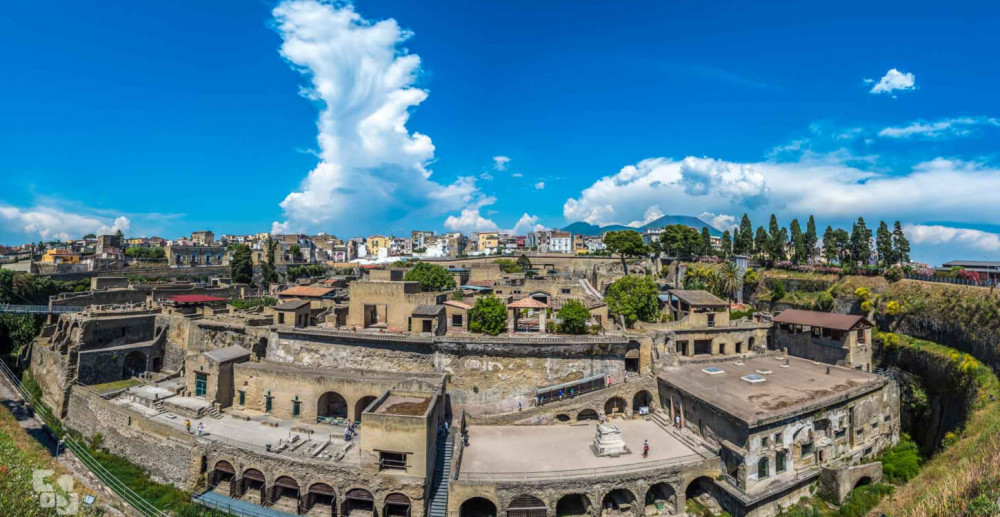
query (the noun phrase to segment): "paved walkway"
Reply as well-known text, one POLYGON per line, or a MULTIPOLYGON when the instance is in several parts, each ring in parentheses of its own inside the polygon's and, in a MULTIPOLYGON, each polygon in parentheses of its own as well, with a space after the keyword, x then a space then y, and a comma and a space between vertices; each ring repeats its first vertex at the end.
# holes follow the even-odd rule
POLYGON ((596 422, 579 425, 519 426, 473 426, 469 427, 470 443, 463 451, 460 474, 530 472, 552 472, 583 469, 597 469, 627 465, 641 466, 642 462, 656 462, 686 458, 696 455, 695 451, 651 421, 641 420, 613 420, 621 428, 624 441, 632 452, 618 457, 598 457, 590 450, 596 434, 596 422), (649 458, 643 459, 642 454, 643 440, 648 440, 650 447, 649 458))

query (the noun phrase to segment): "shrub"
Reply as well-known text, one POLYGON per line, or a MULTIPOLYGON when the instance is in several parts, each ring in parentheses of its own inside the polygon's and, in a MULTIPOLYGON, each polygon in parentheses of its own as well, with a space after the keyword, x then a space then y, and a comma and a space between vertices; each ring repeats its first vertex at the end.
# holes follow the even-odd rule
POLYGON ((498 335, 506 330, 507 326, 507 309, 504 303, 498 298, 492 295, 488 295, 477 300, 474 307, 470 312, 470 331, 477 332, 482 332, 491 335, 498 335))
POLYGON ((886 480, 893 483, 902 483, 908 481, 917 475, 920 468, 921 458, 918 446, 906 433, 901 433, 899 443, 884 453, 880 459, 883 466, 883 472, 886 480))
POLYGON ((451 290, 456 287, 453 275, 443 267, 425 262, 419 262, 404 275, 404 281, 415 281, 419 283, 421 291, 425 292, 451 290))
POLYGON ((834 299, 831 293, 823 290, 814 302, 812 308, 817 311, 828 312, 832 311, 834 307, 834 299))
POLYGON ((780 300, 786 296, 786 290, 783 280, 778 280, 774 285, 772 292, 772 300, 775 301, 780 300))
POLYGON ((903 277, 903 272, 901 268, 897 267, 894 267, 887 269, 883 275, 888 282, 892 283, 900 281, 903 277))
POLYGON ((756 271, 749 267, 745 272, 743 278, 743 282, 745 286, 754 287, 759 283, 759 277, 756 271))
POLYGON ((569 334, 583 334, 587 332, 587 324, 590 319, 590 314, 586 307, 579 301, 570 299, 566 301, 558 311, 557 315, 561 322, 558 331, 569 334))

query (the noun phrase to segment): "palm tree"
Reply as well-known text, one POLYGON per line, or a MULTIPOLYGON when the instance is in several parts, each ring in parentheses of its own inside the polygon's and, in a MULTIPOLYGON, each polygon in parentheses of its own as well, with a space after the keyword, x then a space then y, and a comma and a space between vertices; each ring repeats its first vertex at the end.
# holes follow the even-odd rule
POLYGON ((728 262, 723 265, 721 270, 717 272, 717 288, 719 293, 731 299, 742 287, 742 277, 741 272, 734 262, 728 262))

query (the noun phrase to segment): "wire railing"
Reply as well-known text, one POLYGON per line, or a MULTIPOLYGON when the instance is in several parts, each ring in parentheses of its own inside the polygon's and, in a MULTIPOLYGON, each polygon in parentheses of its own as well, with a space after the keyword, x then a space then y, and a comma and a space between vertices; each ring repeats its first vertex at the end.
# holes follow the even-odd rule
POLYGON ((645 461, 621 465, 590 468, 543 471, 471 472, 463 470, 458 479, 467 480, 498 480, 515 481, 554 480, 599 477, 649 471, 705 461, 704 457, 697 453, 678 457, 659 460, 645 461))
POLYGON ((166 517, 167 515, 131 489, 109 471, 89 453, 88 448, 64 430, 58 418, 54 416, 46 405, 34 397, 23 385, 14 373, 4 362, 0 360, 0 370, 25 401, 40 418, 48 428, 49 432, 56 436, 65 448, 73 452, 80 461, 99 479, 122 499, 142 514, 151 517, 166 517))

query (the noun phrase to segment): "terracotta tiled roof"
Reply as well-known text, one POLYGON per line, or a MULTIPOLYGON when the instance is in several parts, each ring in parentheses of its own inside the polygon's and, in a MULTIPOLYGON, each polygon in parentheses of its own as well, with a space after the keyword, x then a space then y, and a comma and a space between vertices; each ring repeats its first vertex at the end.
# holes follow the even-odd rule
POLYGON ((450 300, 444 301, 444 305, 450 306, 465 310, 469 310, 473 307, 469 305, 460 301, 450 300))
POLYGON ((683 290, 675 289, 668 292, 685 303, 694 306, 727 307, 729 303, 714 295, 707 291, 701 290, 683 290))
POLYGON ((548 305, 533 298, 527 297, 515 301, 507 305, 508 308, 526 308, 530 309, 547 308, 548 305))
POLYGON ((312 297, 314 298, 326 296, 334 292, 335 288, 312 286, 295 286, 278 293, 278 296, 287 297, 291 296, 308 297, 312 297))
POLYGON ((177 295, 168 298, 168 300, 178 303, 201 303, 225 301, 227 300, 225 298, 203 295, 177 295))
POLYGON ((480 287, 494 287, 494 281, 490 280, 473 280, 472 281, 468 281, 465 285, 480 287))

